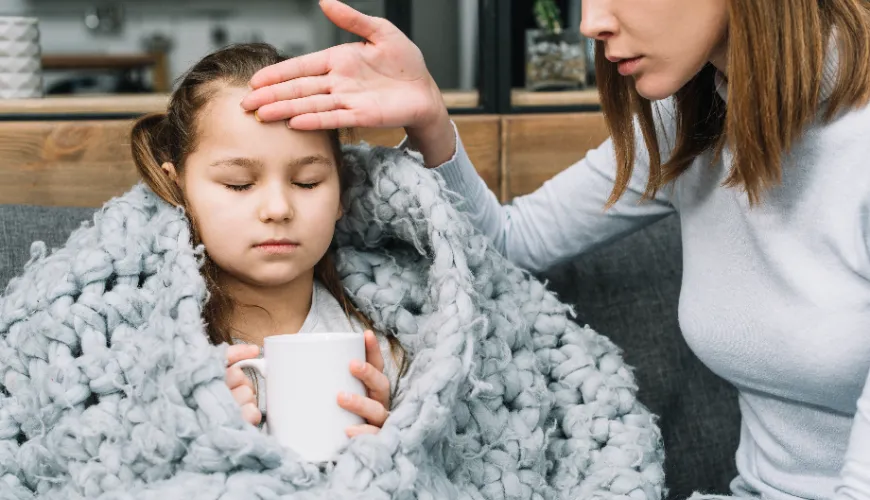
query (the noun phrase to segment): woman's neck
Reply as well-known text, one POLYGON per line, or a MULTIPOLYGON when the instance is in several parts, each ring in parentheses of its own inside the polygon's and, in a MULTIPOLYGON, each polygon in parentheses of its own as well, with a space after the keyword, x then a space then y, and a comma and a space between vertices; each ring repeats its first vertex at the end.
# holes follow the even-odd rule
POLYGON ((235 304, 230 317, 230 326, 233 337, 262 346, 264 338, 274 335, 298 333, 310 312, 314 282, 313 270, 280 287, 257 287, 226 276, 222 277, 221 284, 229 294, 235 304))

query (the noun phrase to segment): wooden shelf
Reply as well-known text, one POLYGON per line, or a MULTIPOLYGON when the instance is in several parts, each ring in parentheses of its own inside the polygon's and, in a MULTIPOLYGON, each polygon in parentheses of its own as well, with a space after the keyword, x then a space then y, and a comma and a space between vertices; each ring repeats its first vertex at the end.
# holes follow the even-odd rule
POLYGON ((525 107, 591 105, 596 105, 600 103, 597 88, 571 91, 536 92, 523 89, 516 89, 512 90, 512 104, 516 107, 525 107))
POLYGON ((45 54, 41 58, 43 69, 50 70, 67 69, 71 70, 92 69, 127 69, 148 67, 157 65, 160 61, 160 56, 155 54, 45 54))

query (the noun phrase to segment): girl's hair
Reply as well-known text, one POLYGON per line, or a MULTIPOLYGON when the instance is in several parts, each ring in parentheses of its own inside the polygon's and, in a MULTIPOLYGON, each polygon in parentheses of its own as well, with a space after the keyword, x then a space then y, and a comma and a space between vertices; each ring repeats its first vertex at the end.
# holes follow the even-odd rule
POLYGON ((733 163, 725 185, 745 189, 752 204, 757 204, 763 191, 781 181, 781 159, 816 117, 826 56, 832 34, 838 43, 839 77, 826 108, 824 119, 829 121, 842 110, 862 106, 870 100, 870 4, 865 0, 728 0, 729 21, 728 44, 728 106, 715 90, 716 69, 710 63, 675 94, 676 120, 676 143, 671 155, 663 166, 658 144, 652 103, 638 94, 631 79, 619 76, 616 66, 606 60, 602 41, 596 43, 596 69, 603 110, 616 153, 617 165, 616 181, 607 206, 616 202, 626 190, 632 171, 636 153, 633 119, 637 117, 650 160, 649 178, 645 195, 649 197, 687 170, 699 154, 712 150, 719 156, 726 141, 733 152, 733 163))
MULTIPOLYGON (((178 176, 182 175, 187 158, 197 147, 199 116, 209 101, 223 88, 229 86, 246 87, 251 77, 261 69, 285 60, 272 45, 261 43, 231 45, 210 54, 194 65, 181 79, 171 98, 166 112, 147 115, 138 120, 132 130, 131 142, 133 159, 144 182, 161 198, 172 205, 184 208, 189 216, 193 245, 199 245, 201 241, 196 222, 196 215, 189 210, 184 193, 161 167, 166 162, 174 164, 178 176)), ((210 340, 213 344, 233 343, 230 324, 231 312, 236 305, 226 291, 219 286, 218 275, 219 269, 208 256, 206 248, 206 257, 202 272, 210 295, 203 310, 210 340)), ((372 329, 372 322, 352 304, 345 292, 335 266, 334 252, 331 247, 315 267, 315 276, 339 302, 349 317, 354 316, 368 329, 372 329)), ((331 147, 338 170, 341 191, 348 187, 350 172, 343 160, 340 131, 332 129, 329 133, 331 147)), ((388 336, 394 356, 402 359, 402 372, 407 364, 396 337, 388 336)))

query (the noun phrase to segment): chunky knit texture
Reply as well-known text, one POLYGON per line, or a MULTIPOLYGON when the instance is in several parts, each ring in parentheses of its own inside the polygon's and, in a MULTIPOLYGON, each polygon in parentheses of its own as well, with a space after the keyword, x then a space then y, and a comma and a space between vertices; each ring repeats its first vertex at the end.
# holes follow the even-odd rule
POLYGON ((617 347, 606 338, 569 320, 570 310, 540 283, 498 255, 457 210, 438 175, 419 166, 419 159, 393 149, 358 146, 345 149, 356 178, 346 198, 347 213, 339 223, 336 238, 340 273, 352 298, 380 330, 394 332, 414 360, 402 383, 406 394, 378 435, 354 438, 335 465, 322 469, 302 461, 243 421, 224 380, 224 346, 209 345, 200 311, 207 295, 199 270, 204 250, 192 248, 187 218, 141 185, 111 201, 52 255, 38 242, 22 276, 12 281, 0 303, 0 499, 109 498, 113 499, 390 498, 556 499, 595 498, 657 499, 663 495, 663 450, 654 417, 636 399, 636 384, 617 347))

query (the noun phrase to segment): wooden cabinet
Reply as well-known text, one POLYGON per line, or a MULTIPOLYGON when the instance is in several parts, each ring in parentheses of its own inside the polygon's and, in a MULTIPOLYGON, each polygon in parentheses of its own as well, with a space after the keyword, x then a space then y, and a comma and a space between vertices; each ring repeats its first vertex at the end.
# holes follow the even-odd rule
MULTIPOLYGON (((128 120, 36 121, 0 121, 0 203, 98 207, 113 196, 123 193, 139 179, 131 159, 129 135, 133 121, 128 120)), ((489 187, 504 201, 533 191, 549 178, 584 157, 587 151, 598 146, 608 136, 601 113, 591 113, 524 115, 461 115, 454 118, 471 160, 489 187)), ((372 144, 394 146, 404 137, 401 129, 365 129, 357 131, 358 138, 372 144)))

